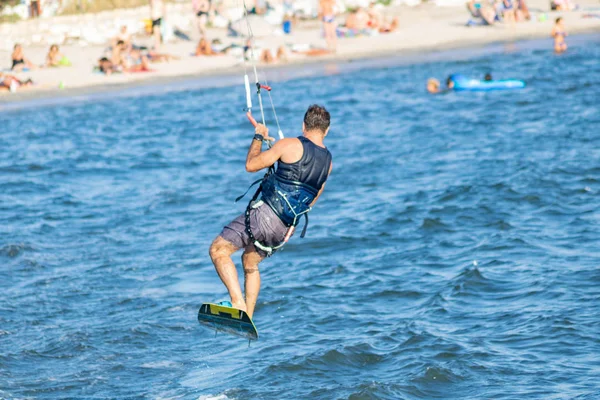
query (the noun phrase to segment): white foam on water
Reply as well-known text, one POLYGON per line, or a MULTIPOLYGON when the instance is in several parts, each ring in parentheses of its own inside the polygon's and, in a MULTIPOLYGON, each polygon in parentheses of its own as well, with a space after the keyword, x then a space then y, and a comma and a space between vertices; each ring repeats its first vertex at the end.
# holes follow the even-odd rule
POLYGON ((168 369, 174 369, 179 368, 183 365, 182 364, 177 362, 167 360, 163 360, 163 361, 150 362, 142 364, 141 367, 144 368, 159 369, 157 368, 168 369))
POLYGON ((215 395, 202 395, 196 400, 227 400, 231 399, 224 394, 213 396, 215 395))

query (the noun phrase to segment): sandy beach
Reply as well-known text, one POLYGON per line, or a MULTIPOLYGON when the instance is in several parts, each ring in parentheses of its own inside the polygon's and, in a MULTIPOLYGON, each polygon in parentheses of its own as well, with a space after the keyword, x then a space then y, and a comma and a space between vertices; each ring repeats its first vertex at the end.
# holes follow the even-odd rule
MULTIPOLYGON (((394 6, 385 9, 386 16, 398 16, 400 21, 399 28, 396 32, 365 37, 345 38, 339 40, 337 54, 317 57, 291 54, 286 64, 312 63, 333 60, 339 61, 360 58, 449 49, 537 38, 548 38, 548 50, 552 52, 552 42, 549 36, 555 18, 562 16, 569 34, 600 31, 600 18, 583 18, 596 3, 588 0, 580 4, 580 11, 564 12, 548 12, 548 3, 543 0, 535 0, 528 3, 532 16, 531 21, 519 23, 513 28, 505 24, 480 27, 465 27, 468 14, 465 7, 442 7, 426 4, 412 7, 394 6)), ((218 75, 243 69, 240 58, 228 55, 211 57, 203 56, 192 56, 199 36, 190 30, 191 41, 173 41, 161 47, 161 51, 181 58, 178 60, 151 65, 152 72, 115 74, 108 77, 92 70, 108 45, 88 45, 83 47, 79 44, 61 45, 61 52, 70 58, 73 65, 69 67, 40 69, 16 74, 20 79, 31 78, 37 83, 34 87, 17 93, 0 92, 0 102, 8 102, 35 97, 48 97, 85 88, 89 91, 104 90, 130 84, 165 82, 195 76, 218 75)), ((257 43, 264 48, 275 49, 279 46, 324 46, 319 21, 313 20, 298 23, 291 35, 272 35, 258 38, 257 43)), ((25 48, 27 57, 35 64, 43 64, 48 48, 47 44, 31 44, 25 48)), ((224 44, 230 43, 243 44, 242 39, 227 38, 226 29, 211 29, 208 33, 209 38, 220 38, 224 44)), ((0 27, 0 31, 5 32, 9 29, 32 30, 39 21, 26 21, 12 27, 5 24, 0 27)), ((4 48, 0 53, 0 66, 5 70, 10 67, 10 49, 4 48)), ((153 40, 148 36, 134 36, 134 43, 150 46, 153 40)), ((72 17, 53 17, 53 23, 61 22, 61 18, 73 21, 72 17)), ((267 67, 282 66, 281 62, 267 67)), ((340 15, 337 21, 342 21, 346 18, 340 15)))

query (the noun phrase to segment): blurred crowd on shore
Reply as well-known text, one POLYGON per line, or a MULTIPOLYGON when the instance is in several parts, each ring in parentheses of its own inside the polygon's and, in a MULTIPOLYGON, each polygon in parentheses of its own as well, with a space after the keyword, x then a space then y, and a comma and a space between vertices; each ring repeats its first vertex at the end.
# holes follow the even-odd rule
MULTIPOLYGON (((335 0, 319 0, 312 8, 299 1, 289 0, 279 0, 274 3, 262 0, 253 0, 243 3, 246 7, 240 8, 241 0, 237 7, 228 8, 226 1, 204 0, 193 0, 187 4, 189 25, 185 31, 174 26, 167 11, 165 0, 148 0, 147 17, 134 23, 120 25, 113 35, 100 41, 104 48, 98 55, 96 64, 88 66, 91 71, 105 75, 153 72, 152 64, 173 62, 191 57, 205 57, 228 56, 237 59, 265 64, 284 63, 295 57, 316 57, 336 54, 339 39, 366 36, 385 35, 402 29, 398 16, 389 14, 381 2, 366 0, 358 6, 341 8, 335 0), (301 23, 310 24, 319 23, 323 39, 316 43, 293 44, 285 43, 285 37, 293 35, 301 23), (190 43, 184 54, 170 54, 164 51, 164 42, 175 40, 190 43), (277 35, 282 38, 279 45, 271 47, 254 38, 248 29, 249 24, 254 32, 261 31, 262 36, 277 35), (209 37, 218 28, 226 34, 219 37, 209 37)), ((20 74, 42 68, 70 68, 73 63, 60 49, 61 42, 50 44, 43 65, 32 62, 22 44, 14 42, 9 66, 0 74, 0 90, 14 91, 34 86, 36 82, 20 74)), ((466 26, 505 24, 509 26, 533 19, 525 0, 470 0, 465 4, 469 14, 466 26)), ((566 30, 560 18, 556 23, 551 34, 555 41, 555 51, 561 52, 566 50, 566 30)), ((574 10, 577 6, 568 0, 553 0, 549 7, 561 10, 574 10)), ((41 0, 29 3, 30 17, 35 18, 40 15, 41 0)))

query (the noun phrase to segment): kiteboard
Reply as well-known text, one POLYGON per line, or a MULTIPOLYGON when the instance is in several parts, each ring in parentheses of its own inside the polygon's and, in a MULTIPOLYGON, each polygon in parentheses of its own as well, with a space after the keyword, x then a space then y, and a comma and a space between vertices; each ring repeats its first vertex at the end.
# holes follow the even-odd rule
POLYGON ((204 303, 200 308, 198 315, 198 322, 202 325, 217 332, 223 332, 252 340, 258 340, 258 333, 252 320, 244 311, 234 308, 212 303, 204 303))

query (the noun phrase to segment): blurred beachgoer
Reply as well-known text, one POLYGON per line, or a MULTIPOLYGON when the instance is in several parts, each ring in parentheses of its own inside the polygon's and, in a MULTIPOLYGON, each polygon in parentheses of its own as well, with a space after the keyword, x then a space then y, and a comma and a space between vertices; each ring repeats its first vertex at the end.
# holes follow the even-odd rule
POLYGON ((223 53, 216 52, 210 44, 206 39, 207 38, 202 37, 199 42, 196 49, 195 54, 195 56, 209 56, 220 55, 223 53))
POLYGON ((30 69, 35 69, 38 67, 35 65, 24 56, 23 47, 19 44, 15 44, 14 49, 12 55, 12 65, 11 70, 16 71, 22 71, 27 68, 30 69))
POLYGON ((380 33, 389 33, 394 31, 398 28, 399 22, 399 17, 394 17, 390 22, 386 21, 385 17, 379 9, 375 1, 371 1, 369 7, 366 11, 368 18, 367 24, 368 28, 378 31, 380 33))
POLYGON ((467 22, 467 26, 474 25, 493 25, 495 21, 496 17, 496 13, 493 7, 489 4, 477 2, 474 0, 470 0, 467 4, 467 8, 474 19, 475 18, 481 21, 481 23, 471 20, 467 22))
POLYGON ((515 11, 515 6, 514 1, 516 0, 502 0, 502 12, 504 20, 508 23, 513 27, 514 27, 516 22, 515 11))
POLYGON ((194 12, 196 16, 197 27, 200 33, 201 37, 205 37, 206 33, 206 26, 209 19, 209 13, 211 10, 211 0, 192 0, 192 4, 194 12))
POLYGON ((142 55, 139 49, 132 49, 127 58, 126 59, 126 63, 124 67, 124 72, 141 72, 150 70, 148 56, 142 55))
POLYGON ((227 46, 222 43, 220 39, 216 38, 212 40, 211 45, 212 50, 217 53, 227 53, 230 49, 234 47, 235 46, 231 45, 227 46))
POLYGON ((117 66, 114 65, 112 61, 105 57, 102 58, 98 60, 98 67, 101 72, 107 75, 110 75, 115 72, 120 72, 117 67, 117 66))
POLYGON ((367 29, 369 24, 369 15, 363 8, 359 8, 350 13, 346 20, 345 27, 352 30, 357 31, 363 31, 367 29))
POLYGON ((399 25, 399 19, 398 17, 394 17, 390 23, 385 22, 385 20, 381 27, 380 25, 379 32, 382 33, 390 33, 396 31, 399 25))
POLYGON ((116 46, 118 42, 123 42, 126 46, 126 51, 130 51, 132 47, 132 40, 131 35, 128 31, 128 27, 126 25, 122 25, 119 32, 114 38, 111 39, 111 46, 116 46))
POLYGON ((384 22, 384 18, 382 14, 378 8, 377 10, 377 4, 375 1, 371 1, 367 10, 366 11, 369 17, 368 26, 373 29, 379 29, 384 22))
POLYGON ((320 11, 319 13, 323 23, 324 33, 327 46, 332 52, 336 52, 337 46, 337 35, 336 30, 337 26, 335 16, 335 0, 320 0, 320 11))
POLYGON ((516 21, 529 20, 531 19, 531 15, 530 15, 528 7, 525 0, 515 0, 517 1, 517 5, 515 15, 516 21))
POLYGON ((29 17, 32 18, 37 18, 40 16, 41 12, 41 1, 39 0, 32 0, 30 1, 29 10, 29 17))
POLYGON ((296 26, 297 22, 297 18, 296 13, 294 9, 294 0, 283 0, 283 26, 282 26, 284 33, 289 34, 292 32, 292 28, 296 26))
POLYGON ((60 53, 58 45, 54 44, 50 48, 46 58, 46 67, 53 67, 70 66, 71 64, 70 60, 67 57, 60 53))
POLYGON ((551 10, 558 11, 570 11, 575 10, 579 7, 571 1, 569 0, 552 0, 550 4, 551 10))
POLYGON ((0 89, 5 89, 11 92, 15 92, 19 88, 23 88, 28 87, 33 85, 33 82, 30 78, 24 81, 19 79, 13 75, 7 74, 0 72, 0 89))
POLYGON ((128 55, 127 46, 121 39, 116 44, 112 49, 111 62, 114 66, 119 67, 126 68, 126 59, 128 55))
POLYGON ((551 35, 554 39, 554 49, 556 53, 561 53, 567 50, 567 45, 565 39, 567 35, 563 22, 563 19, 560 17, 556 19, 555 24, 552 30, 551 35))
POLYGON ((310 48, 305 50, 291 50, 296 54, 300 54, 308 56, 322 56, 327 55, 332 53, 328 49, 322 48, 310 48))
POLYGON ((277 50, 275 56, 270 49, 266 49, 262 50, 260 58, 260 62, 267 64, 271 64, 277 62, 287 62, 288 58, 288 53, 284 46, 280 46, 277 50))
POLYGON ((250 10, 250 14, 262 15, 266 14, 267 11, 269 6, 268 1, 262 0, 254 0, 254 7, 250 10))
POLYGON ((490 73, 486 73, 484 77, 484 81, 492 81, 493 79, 491 74, 490 73))
POLYGON ((178 60, 181 58, 179 57, 168 54, 155 52, 155 51, 150 50, 146 52, 146 56, 150 62, 155 63, 166 62, 164 61, 169 62, 173 60, 178 60))
POLYGON ((166 6, 163 0, 149 0, 150 8, 150 14, 152 22, 152 33, 154 37, 155 41, 155 50, 159 49, 162 43, 162 38, 161 27, 164 22, 163 20, 166 13, 166 6))

